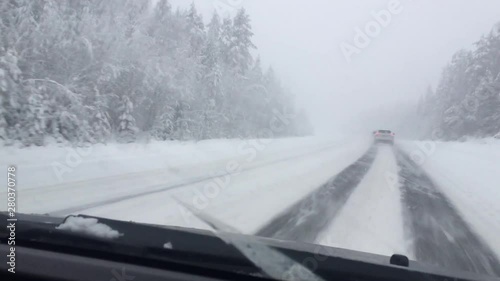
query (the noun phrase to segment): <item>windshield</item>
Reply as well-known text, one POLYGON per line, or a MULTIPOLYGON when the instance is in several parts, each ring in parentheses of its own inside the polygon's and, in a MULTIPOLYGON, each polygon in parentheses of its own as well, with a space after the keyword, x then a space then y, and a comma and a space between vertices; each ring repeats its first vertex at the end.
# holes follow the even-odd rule
POLYGON ((500 277, 500 24, 500 1, 492 0, 431 1, 389 0, 364 1, 318 0, 142 0, 50 0, 42 1, 0 1, 0 157, 1 171, 0 211, 61 217, 78 214, 121 220, 215 231, 213 225, 199 218, 202 213, 230 227, 231 231, 248 235, 321 245, 387 256, 401 254, 426 266, 456 272, 470 272, 500 277))

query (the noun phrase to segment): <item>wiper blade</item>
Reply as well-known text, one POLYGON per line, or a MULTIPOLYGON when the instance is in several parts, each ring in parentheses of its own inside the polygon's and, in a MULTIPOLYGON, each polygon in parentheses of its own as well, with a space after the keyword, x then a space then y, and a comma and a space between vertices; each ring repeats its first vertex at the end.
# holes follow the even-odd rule
POLYGON ((273 249, 268 246, 257 241, 254 237, 248 236, 242 239, 238 230, 214 218, 209 215, 198 210, 178 199, 173 198, 180 204, 190 211, 193 215, 210 226, 215 230, 214 234, 227 243, 232 245, 241 252, 240 253, 246 257, 266 274, 270 277, 277 280, 290 280, 288 281, 300 280, 323 281, 323 279, 312 272, 306 267, 290 258, 284 254, 278 251, 273 249))
MULTIPOLYGON (((124 235, 113 239, 105 238, 82 232, 73 232, 69 230, 56 229, 67 219, 60 218, 47 220, 39 216, 34 216, 34 220, 30 220, 30 216, 26 215, 18 218, 16 225, 16 246, 24 246, 38 249, 56 251, 84 256, 95 256, 101 258, 107 257, 112 260, 133 258, 147 265, 156 264, 167 264, 169 268, 176 268, 182 271, 191 272, 196 268, 204 268, 204 270, 216 271, 218 275, 228 272, 244 275, 252 275, 259 274, 260 270, 236 249, 207 231, 181 229, 155 226, 137 223, 119 221, 82 215, 68 217, 76 218, 97 219, 99 223, 104 224, 124 235), (174 247, 165 247, 169 243, 174 247)), ((6 229, 0 229, 0 242, 5 244, 8 237, 6 229)), ((0 212, 0 221, 7 218, 5 214, 0 212)))

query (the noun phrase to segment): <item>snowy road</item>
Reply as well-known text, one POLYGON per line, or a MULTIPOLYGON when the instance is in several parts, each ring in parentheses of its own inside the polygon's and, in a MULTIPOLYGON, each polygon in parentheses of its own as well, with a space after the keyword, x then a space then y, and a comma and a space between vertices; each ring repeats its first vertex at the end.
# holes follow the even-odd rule
POLYGON ((337 218, 324 230, 316 242, 320 244, 336 247, 344 247, 360 251, 388 255, 396 253, 403 253, 413 260, 410 248, 403 235, 402 204, 397 179, 398 167, 391 146, 385 145, 373 147, 379 151, 372 165, 366 168, 369 170, 342 209, 337 218))
MULTIPOLYGON (((483 154, 483 145, 460 147, 441 143, 436 152, 427 156, 425 163, 415 164, 409 157, 415 150, 411 143, 403 142, 394 147, 382 144, 374 145, 367 141, 338 141, 309 139, 271 141, 262 149, 252 151, 236 142, 191 144, 187 147, 177 144, 174 150, 152 145, 155 149, 137 148, 128 151, 127 161, 140 162, 143 170, 135 171, 132 166, 121 167, 119 161, 123 162, 125 158, 112 162, 113 156, 107 157, 99 150, 73 169, 76 181, 60 182, 45 177, 39 186, 32 177, 18 191, 19 211, 23 213, 47 213, 58 216, 78 213, 124 220, 207 229, 212 229, 186 209, 180 201, 225 223, 244 233, 274 238, 307 242, 385 255, 400 253, 420 262, 453 270, 463 270, 484 274, 500 276, 500 243, 495 232, 500 225, 498 217, 498 192, 493 183, 489 189, 476 190, 474 184, 466 181, 470 178, 452 172, 457 171, 473 171, 474 167, 468 166, 476 150, 483 154), (111 170, 86 179, 84 175, 102 160, 108 161, 111 170), (181 161, 170 161, 179 148, 197 152, 190 162, 179 155, 181 161), (456 158, 463 160, 451 167, 447 161, 456 158), (456 186, 450 178, 454 178, 463 184, 456 186)), ((488 170, 488 166, 500 164, 488 158, 477 174, 483 173, 481 185, 487 186, 497 178, 494 169, 488 170)), ((42 159, 35 163, 19 167, 37 175, 42 174, 43 163, 42 159)), ((6 192, 0 192, 1 201, 6 192)))
POLYGON ((300 241, 307 242, 314 242, 319 233, 329 222, 333 220, 343 205, 349 198, 353 191, 366 173, 376 157, 376 147, 371 147, 364 155, 355 162, 347 167, 340 173, 331 179, 309 195, 292 206, 286 211, 271 221, 256 233, 255 235, 271 237, 279 239, 300 241))
POLYGON ((390 146, 381 144, 373 147, 362 157, 328 182, 276 217, 255 234, 256 235, 307 242, 386 255, 402 253, 415 260, 453 270, 463 270, 483 274, 500 276, 500 264, 498 257, 484 241, 482 237, 478 236, 464 220, 447 198, 439 190, 421 168, 410 160, 406 153, 390 146), (394 180, 395 175, 399 180, 394 180))

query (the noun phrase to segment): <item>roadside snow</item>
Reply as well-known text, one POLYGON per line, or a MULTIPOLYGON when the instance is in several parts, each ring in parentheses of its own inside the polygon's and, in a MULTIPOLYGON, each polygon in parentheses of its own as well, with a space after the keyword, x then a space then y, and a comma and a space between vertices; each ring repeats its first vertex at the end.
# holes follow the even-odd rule
MULTIPOLYGON (((252 234, 274 217, 315 189, 360 157, 367 150, 369 143, 352 141, 348 143, 341 142, 326 149, 319 151, 315 146, 303 147, 299 150, 303 155, 298 158, 277 162, 267 166, 256 165, 255 169, 248 170, 230 175, 215 178, 211 180, 187 185, 180 188, 135 198, 134 199, 88 209, 82 212, 89 215, 105 217, 122 220, 129 220, 154 224, 171 225, 204 229, 212 229, 207 225, 198 219, 188 210, 177 202, 176 198, 246 234, 252 234)), ((298 153, 298 148, 277 153, 274 157, 281 159, 298 153)))
POLYGON ((135 143, 127 144, 111 143, 107 145, 98 144, 87 147, 70 147, 53 144, 43 147, 34 147, 20 148, 9 146, 0 146, 0 167, 11 165, 18 165, 18 175, 22 180, 17 189, 27 189, 39 187, 66 185, 94 179, 97 182, 109 179, 115 182, 127 174, 127 180, 132 179, 146 172, 150 175, 155 176, 159 173, 174 177, 188 175, 199 171, 196 167, 211 165, 217 160, 226 160, 230 158, 244 159, 254 157, 257 161, 272 157, 275 152, 291 150, 307 146, 319 146, 324 145, 332 141, 331 139, 308 137, 295 138, 264 140, 250 140, 228 139, 180 142, 182 141, 152 141, 148 143, 135 143))
MULTIPOLYGON (((148 144, 115 144, 106 146, 101 144, 85 149, 62 148, 55 146, 20 149, 11 147, 0 148, 0 166, 17 165, 18 212, 31 213, 46 213, 114 198, 137 194, 176 185, 180 186, 197 180, 213 176, 218 173, 225 173, 229 164, 237 163, 241 169, 258 166, 280 158, 303 154, 311 150, 335 144, 332 140, 315 138, 291 138, 287 139, 263 140, 211 140, 199 142, 152 142, 148 144)), ((0 199, 6 198, 6 190, 1 190, 0 199)), ((0 180, 5 178, 6 174, 0 174, 0 180)), ((0 206, 0 210, 5 210, 6 206, 0 206)))
POLYGON ((473 140, 461 143, 455 142, 401 142, 402 148, 410 154, 426 155, 421 162, 423 168, 435 182, 440 190, 446 195, 470 226, 492 249, 500 259, 500 141, 493 139, 473 140), (427 147, 425 154, 420 152, 423 147, 427 147))
MULTIPOLYGON (((52 146, 41 148, 16 149, 11 147, 0 149, 0 164, 5 165, 13 163, 18 165, 18 213, 43 213, 56 214, 60 216, 79 213, 121 220, 206 229, 211 229, 173 199, 177 198, 238 229, 243 233, 252 234, 273 217, 325 182, 361 156, 371 143, 367 140, 361 141, 343 138, 308 137, 265 140, 214 140, 199 142, 155 142, 145 145, 131 144, 97 145, 70 170, 59 184, 50 164, 54 161, 65 161, 69 149, 52 146)), ((6 200, 6 191, 0 191, 0 201, 6 200)), ((0 210, 7 208, 0 206, 0 210)))
POLYGON ((98 222, 98 220, 94 218, 87 218, 70 216, 65 219, 64 223, 56 227, 56 229, 63 230, 68 230, 72 232, 77 232, 86 234, 94 236, 100 238, 110 239, 114 239, 124 235, 104 224, 98 222))

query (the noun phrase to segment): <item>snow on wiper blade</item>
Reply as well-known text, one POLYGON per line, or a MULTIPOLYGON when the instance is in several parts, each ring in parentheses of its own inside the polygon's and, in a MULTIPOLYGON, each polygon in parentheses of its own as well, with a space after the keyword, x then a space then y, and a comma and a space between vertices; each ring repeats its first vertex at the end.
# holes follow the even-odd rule
POLYGON ((275 250, 268 246, 257 241, 255 237, 249 236, 242 237, 240 232, 234 228, 198 210, 178 199, 174 198, 177 202, 183 206, 199 219, 214 228, 214 234, 235 247, 246 257, 270 277, 279 280, 287 280, 291 281, 298 280, 323 281, 323 279, 312 272, 306 267, 290 258, 284 254, 275 250))

